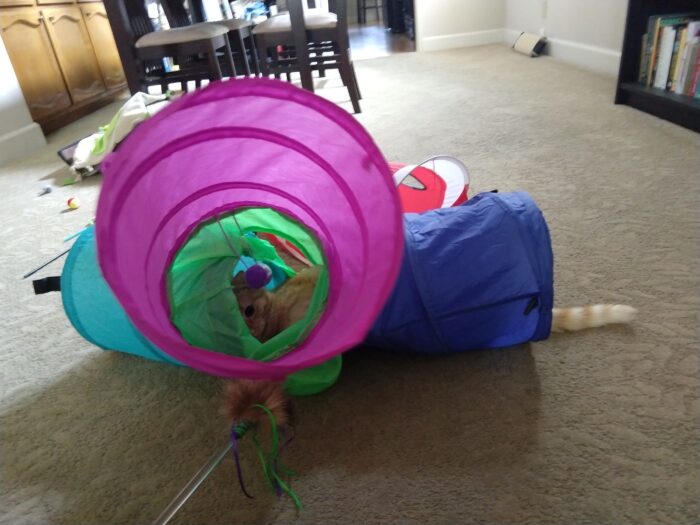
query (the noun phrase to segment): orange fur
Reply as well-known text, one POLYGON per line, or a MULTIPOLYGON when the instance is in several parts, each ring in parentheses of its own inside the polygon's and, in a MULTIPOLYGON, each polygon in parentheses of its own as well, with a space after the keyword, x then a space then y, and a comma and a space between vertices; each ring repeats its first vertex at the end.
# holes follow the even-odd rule
POLYGON ((233 291, 236 296, 240 311, 252 335, 262 342, 265 342, 304 317, 309 306, 319 275, 319 268, 313 267, 304 269, 283 284, 273 293, 263 289, 252 289, 247 287, 243 273, 239 273, 233 280, 233 291))
POLYGON ((264 381, 239 380, 227 382, 224 388, 223 412, 232 422, 237 423, 247 421, 257 424, 267 425, 269 419, 266 413, 255 405, 259 404, 263 405, 271 411, 274 416, 278 426, 283 426, 292 423, 292 407, 291 403, 284 393, 282 383, 276 383, 264 381))

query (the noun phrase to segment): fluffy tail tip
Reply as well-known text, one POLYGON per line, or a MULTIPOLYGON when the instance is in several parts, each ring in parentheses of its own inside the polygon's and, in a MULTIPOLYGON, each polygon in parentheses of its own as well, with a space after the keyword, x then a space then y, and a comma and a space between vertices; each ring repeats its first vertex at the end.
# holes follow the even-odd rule
POLYGON ((616 323, 623 324, 630 323, 636 319, 638 311, 637 309, 631 306, 618 304, 611 307, 611 322, 616 323))
POLYGON ((224 388, 223 404, 222 411, 232 422, 237 423, 247 421, 256 424, 268 420, 268 415, 255 405, 263 405, 273 414, 277 426, 283 426, 292 423, 292 404, 284 392, 282 383, 278 383, 263 381, 237 380, 227 382, 224 388))

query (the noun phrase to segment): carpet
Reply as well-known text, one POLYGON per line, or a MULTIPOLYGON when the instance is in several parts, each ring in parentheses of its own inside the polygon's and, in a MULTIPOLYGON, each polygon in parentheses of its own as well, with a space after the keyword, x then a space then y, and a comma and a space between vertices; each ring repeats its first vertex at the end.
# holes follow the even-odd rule
MULTIPOLYGON (((237 487, 233 462, 228 457, 172 521, 179 524, 322 524, 579 523, 620 524, 697 523, 700 481, 698 371, 700 136, 631 108, 613 105, 614 81, 546 58, 529 59, 501 45, 433 53, 410 53, 356 63, 363 98, 361 120, 390 160, 414 162, 440 152, 463 158, 473 177, 472 192, 526 190, 534 196, 549 221, 555 257, 555 300, 560 306, 614 301, 636 306, 641 312, 635 325, 553 336, 547 341, 499 351, 478 351, 442 358, 411 357, 362 349, 347 354, 339 384, 321 395, 299 400, 296 439, 285 453, 285 463, 301 474, 292 482, 305 506, 301 512, 268 492, 250 442, 243 443, 244 473, 255 500, 246 500, 237 487)), ((99 177, 37 197, 43 183, 61 181, 68 175, 54 151, 110 120, 115 104, 53 134, 47 147, 26 160, 1 168, 0 337, 0 524, 80 524, 147 523, 153 520, 196 470, 226 443, 227 425, 218 412, 220 381, 196 372, 97 349, 81 339, 65 318, 58 294, 35 296, 22 274, 62 249, 62 238, 80 228, 93 216, 100 184, 99 177), (68 197, 77 195, 84 204, 74 212, 62 212, 68 197)), ((346 92, 330 79, 321 93, 348 106, 346 92)), ((38 276, 58 274, 62 263, 55 263, 38 276)))

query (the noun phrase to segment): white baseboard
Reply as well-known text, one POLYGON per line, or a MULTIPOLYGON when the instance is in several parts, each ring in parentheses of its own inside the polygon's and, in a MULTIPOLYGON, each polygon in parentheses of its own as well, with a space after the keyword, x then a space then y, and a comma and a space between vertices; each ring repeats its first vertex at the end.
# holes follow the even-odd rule
POLYGON ((40 148, 46 145, 46 141, 39 125, 34 122, 28 125, 0 136, 0 165, 6 164, 12 161, 35 152, 40 148))
POLYGON ((502 43, 504 38, 502 28, 464 33, 444 35, 422 38, 418 34, 417 51, 433 51, 474 46, 498 43, 502 43))
MULTIPOLYGON (((580 67, 600 73, 615 76, 618 74, 621 52, 609 49, 561 39, 548 37, 548 43, 545 49, 545 54, 580 67)), ((522 31, 508 29, 504 29, 504 42, 511 46, 522 31)))

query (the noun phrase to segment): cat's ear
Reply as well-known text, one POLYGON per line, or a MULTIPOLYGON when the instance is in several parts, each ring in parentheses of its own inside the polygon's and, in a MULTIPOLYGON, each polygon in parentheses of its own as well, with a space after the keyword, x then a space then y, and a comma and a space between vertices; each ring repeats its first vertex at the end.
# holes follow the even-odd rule
POLYGON ((239 289, 248 288, 247 283, 245 278, 245 274, 244 272, 240 272, 234 276, 231 282, 234 287, 235 288, 239 289))

